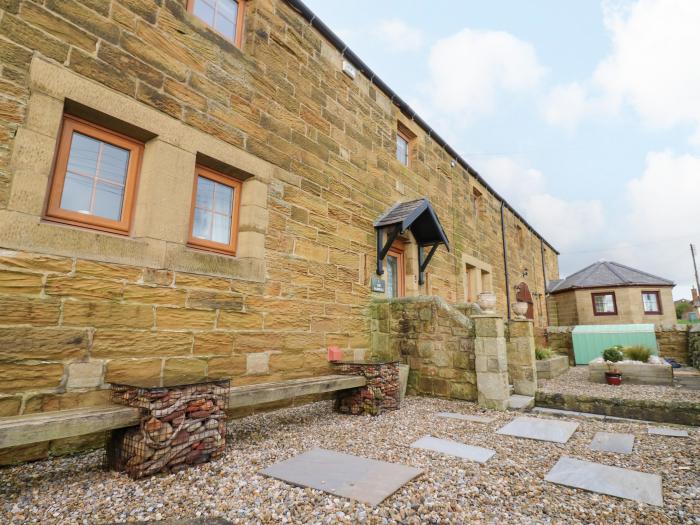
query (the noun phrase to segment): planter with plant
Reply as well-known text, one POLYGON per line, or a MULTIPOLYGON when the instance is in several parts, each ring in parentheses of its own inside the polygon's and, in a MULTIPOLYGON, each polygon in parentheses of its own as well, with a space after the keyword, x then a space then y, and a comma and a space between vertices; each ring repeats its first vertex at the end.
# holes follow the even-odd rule
POLYGON ((622 381, 622 374, 617 368, 615 364, 623 360, 624 356, 621 350, 621 346, 617 345, 604 350, 603 355, 608 370, 605 373, 606 382, 610 385, 620 385, 622 381))

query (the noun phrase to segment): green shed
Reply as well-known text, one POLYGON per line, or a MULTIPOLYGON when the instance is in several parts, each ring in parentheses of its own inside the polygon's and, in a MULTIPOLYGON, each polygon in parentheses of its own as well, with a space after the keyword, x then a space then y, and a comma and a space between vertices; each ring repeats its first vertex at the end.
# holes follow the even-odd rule
POLYGON ((653 354, 658 354, 655 328, 654 324, 625 324, 623 325, 579 325, 574 328, 572 336, 575 360, 575 365, 587 364, 594 359, 601 356, 605 349, 615 345, 629 346, 636 345, 641 345, 649 348, 653 354))

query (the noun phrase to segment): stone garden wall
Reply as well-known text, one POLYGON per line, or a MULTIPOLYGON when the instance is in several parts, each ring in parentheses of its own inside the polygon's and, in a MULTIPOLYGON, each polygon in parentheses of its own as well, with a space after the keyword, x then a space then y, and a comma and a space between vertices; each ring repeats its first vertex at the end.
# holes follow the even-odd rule
POLYGON ((689 359, 689 364, 699 369, 700 369, 700 325, 696 323, 690 330, 688 335, 689 339, 688 347, 689 359))
POLYGON ((386 360, 400 360, 410 366, 408 393, 416 395, 428 395, 469 400, 477 400, 473 322, 439 297, 417 297, 374 301, 370 307, 371 329, 371 344, 370 353, 372 358, 386 360))

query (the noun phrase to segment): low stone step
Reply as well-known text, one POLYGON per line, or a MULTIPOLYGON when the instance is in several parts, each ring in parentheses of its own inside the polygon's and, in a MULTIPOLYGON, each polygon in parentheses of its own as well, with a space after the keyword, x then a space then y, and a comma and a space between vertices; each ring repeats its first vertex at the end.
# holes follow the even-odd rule
POLYGON ((535 398, 532 396, 528 396, 522 395, 514 394, 509 397, 508 404, 508 409, 518 411, 525 411, 530 409, 534 407, 535 402, 535 398))

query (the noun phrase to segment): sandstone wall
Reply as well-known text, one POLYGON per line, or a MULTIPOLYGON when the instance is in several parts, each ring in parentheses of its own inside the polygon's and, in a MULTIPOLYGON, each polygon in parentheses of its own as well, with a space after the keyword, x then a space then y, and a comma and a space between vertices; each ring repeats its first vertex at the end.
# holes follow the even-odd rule
MULTIPOLYGON (((247 6, 243 49, 236 48, 184 10, 185 0, 87 2, 80 0, 0 1, 0 334, 0 416, 103 403, 106 381, 147 375, 187 377, 204 372, 230 374, 235 385, 327 373, 326 348, 334 344, 352 356, 369 348, 369 281, 376 263, 372 221, 396 201, 428 196, 452 242, 451 253, 440 247, 428 270, 427 284, 407 286, 413 294, 434 294, 450 302, 463 302, 463 253, 490 264, 500 314, 507 311, 500 217, 501 203, 432 140, 361 74, 353 81, 341 72, 341 55, 282 0, 252 0, 247 6), (136 231, 127 237, 53 224, 42 219, 62 108, 139 132, 146 144, 146 155, 135 207, 136 231), (202 155, 246 174, 242 198, 251 200, 241 222, 241 256, 229 257, 197 251, 186 246, 188 208, 194 164, 202 155), (395 134, 399 120, 417 134, 409 168, 394 160, 395 134), (481 214, 473 213, 470 196, 475 188, 483 194, 481 214)), ((527 283, 533 293, 538 326, 545 325, 544 280, 558 277, 557 255, 506 208, 505 217, 511 288, 520 282, 524 267, 528 269, 527 283)))
POLYGON ((437 297, 418 297, 389 300, 377 300, 370 306, 372 334, 371 357, 378 359, 400 360, 410 366, 408 392, 417 395, 434 395, 443 397, 472 400, 477 399, 474 345, 474 326, 467 317, 437 297))
POLYGON ((689 361, 688 361, 690 365, 700 369, 700 325, 694 325, 690 330, 688 335, 689 341, 688 354, 689 352, 689 361))

